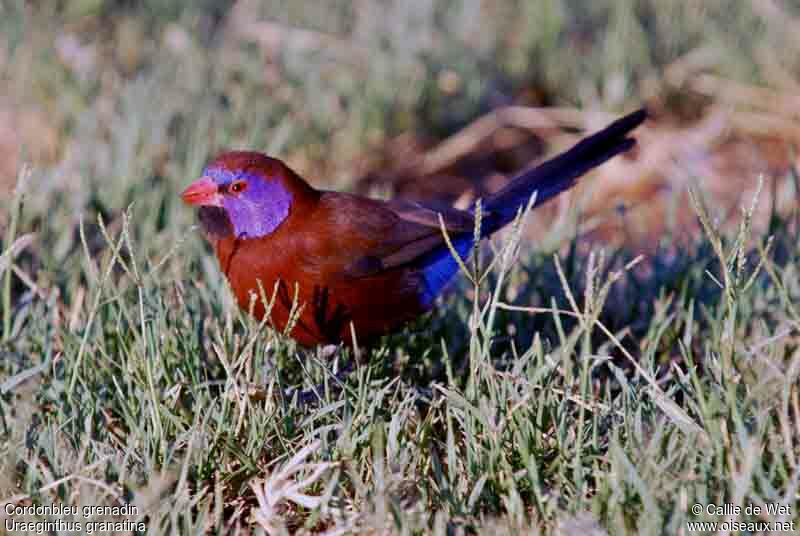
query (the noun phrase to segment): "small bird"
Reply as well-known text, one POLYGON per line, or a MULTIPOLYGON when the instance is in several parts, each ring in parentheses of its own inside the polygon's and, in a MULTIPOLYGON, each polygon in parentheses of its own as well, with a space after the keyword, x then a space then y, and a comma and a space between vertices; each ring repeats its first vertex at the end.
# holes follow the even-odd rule
MULTIPOLYGON (((458 264, 447 245, 441 229, 441 221, 459 255, 465 259, 474 245, 475 206, 468 210, 436 209, 421 203, 400 200, 380 201, 345 193, 317 190, 281 161, 253 151, 233 151, 222 154, 208 164, 201 177, 181 194, 184 203, 200 207, 199 219, 241 308, 261 319, 267 314, 274 328, 283 331, 290 325, 290 336, 303 345, 352 343, 354 334, 358 343, 368 342, 395 329, 428 310, 458 270, 458 264)), ((645 109, 627 115, 558 156, 513 178, 506 187, 482 201, 480 238, 488 237, 510 223, 535 192, 535 207, 572 187, 580 176, 636 144, 627 135, 647 118, 645 109)))

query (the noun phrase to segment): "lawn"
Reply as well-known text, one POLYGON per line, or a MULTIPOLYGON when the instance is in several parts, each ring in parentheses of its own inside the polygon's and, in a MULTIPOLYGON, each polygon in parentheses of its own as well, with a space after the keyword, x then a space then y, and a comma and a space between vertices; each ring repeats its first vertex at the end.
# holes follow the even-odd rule
POLYGON ((796 531, 800 499, 800 158, 800 11, 788 2, 507 0, 263 1, 70 0, 31 2, 0 0, 0 474, 1 533, 94 533, 517 534, 674 534, 796 531), (653 111, 634 152, 588 175, 576 191, 528 215, 475 253, 433 312, 368 348, 305 348, 239 310, 192 212, 177 195, 224 148, 254 148, 282 158, 317 186, 381 197, 425 197, 462 206, 502 185, 512 173, 565 149, 584 134, 643 104, 653 111), (336 372, 352 364, 356 370, 343 379, 336 372))

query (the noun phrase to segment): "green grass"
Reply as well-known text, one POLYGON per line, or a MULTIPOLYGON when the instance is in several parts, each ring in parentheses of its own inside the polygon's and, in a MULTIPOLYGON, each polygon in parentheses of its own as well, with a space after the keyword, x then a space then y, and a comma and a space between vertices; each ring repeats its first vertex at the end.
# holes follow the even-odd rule
MULTIPOLYGON (((351 189, 354 163, 392 136, 410 129, 443 136, 480 113, 497 80, 521 87, 535 79, 550 103, 629 108, 663 67, 704 43, 722 53, 714 68, 732 78, 764 82, 758 54, 781 43, 786 55, 773 58, 789 70, 797 60, 789 34, 757 13, 716 1, 699 14, 682 3, 601 3, 589 10, 574 2, 505 2, 478 18, 478 2, 390 3, 370 13, 336 1, 328 5, 269 2, 249 4, 245 15, 315 32, 274 51, 235 36, 212 5, 148 1, 146 6, 76 0, 54 4, 2 3, 3 81, 22 109, 45 114, 58 139, 55 153, 20 170, 15 193, 3 201, 0 270, 0 501, 21 506, 59 504, 82 506, 135 504, 139 514, 111 518, 145 522, 148 533, 296 532, 435 533, 671 534, 687 530, 687 521, 726 518, 690 512, 693 504, 788 505, 787 521, 798 517, 800 442, 800 253, 797 215, 772 216, 769 239, 754 232, 748 198, 738 232, 719 231, 714 204, 697 188, 692 197, 704 234, 688 247, 675 247, 666 235, 655 252, 641 261, 630 251, 587 246, 573 229, 551 229, 546 251, 522 242, 520 226, 478 253, 435 312, 360 354, 360 365, 341 385, 334 372, 356 359, 352 352, 301 348, 238 310, 213 258, 176 194, 222 146, 255 147, 286 158, 320 183, 351 189), (61 59, 53 37, 73 34, 95 54, 93 67, 61 59), (291 394, 322 384, 320 404, 300 405, 291 394), (442 71, 454 71, 461 85, 454 94, 440 85, 442 71)), ((730 519, 782 519, 744 514, 730 519)))

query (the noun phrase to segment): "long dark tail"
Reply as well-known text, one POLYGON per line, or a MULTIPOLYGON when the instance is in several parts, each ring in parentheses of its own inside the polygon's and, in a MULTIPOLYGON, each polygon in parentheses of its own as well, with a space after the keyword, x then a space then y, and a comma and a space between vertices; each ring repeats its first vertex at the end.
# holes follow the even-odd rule
MULTIPOLYGON (((523 172, 516 177, 502 190, 485 200, 483 204, 486 214, 482 222, 482 236, 488 236, 506 225, 515 218, 519 209, 528 203, 533 193, 537 192, 535 207, 573 186, 581 175, 618 154, 629 150, 636 142, 626 136, 646 119, 646 111, 641 109, 616 121, 603 130, 581 141, 569 150, 533 169, 523 172)), ((420 300, 423 307, 430 307, 446 284, 458 272, 458 263, 447 247, 443 246, 429 253, 421 263, 424 286, 421 290, 420 300)), ((462 258, 466 258, 473 244, 473 234, 464 233, 453 239, 453 247, 462 258)))
POLYGON ((645 109, 640 109, 618 120, 599 132, 584 139, 567 151, 535 168, 523 172, 514 178, 505 188, 483 201, 483 208, 486 212, 482 233, 484 237, 489 235, 502 228, 515 218, 519 209, 527 204, 534 193, 537 195, 534 206, 538 206, 575 185, 578 178, 593 168, 602 164, 616 155, 626 151, 635 145, 635 140, 625 137, 646 119, 647 113, 645 109))

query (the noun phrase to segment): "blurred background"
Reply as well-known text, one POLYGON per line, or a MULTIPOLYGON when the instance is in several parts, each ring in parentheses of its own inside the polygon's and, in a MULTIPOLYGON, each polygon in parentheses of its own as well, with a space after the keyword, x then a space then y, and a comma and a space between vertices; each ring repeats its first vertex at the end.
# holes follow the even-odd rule
POLYGON ((175 197, 214 153, 226 148, 254 148, 282 158, 316 185, 374 195, 434 199, 463 206, 502 185, 515 172, 569 147, 588 130, 598 129, 617 116, 646 104, 653 117, 638 133, 639 150, 600 169, 575 192, 537 212, 531 233, 544 239, 549 225, 572 229, 581 237, 648 250, 666 236, 678 243, 697 229, 684 192, 695 182, 725 218, 735 218, 763 176, 765 186, 757 214, 760 226, 769 225, 770 215, 797 207, 797 147, 800 137, 800 5, 790 1, 658 0, 362 0, 350 1, 246 0, 234 1, 98 0, 0 1, 0 193, 8 198, 24 162, 37 171, 28 185, 27 214, 38 215, 43 244, 53 243, 52 263, 71 250, 72 235, 47 233, 50 226, 75 226, 80 216, 115 215, 133 202, 151 220, 143 228, 158 246, 167 225, 189 223, 193 217, 175 197))
MULTIPOLYGON (((229 533, 256 517, 255 477, 277 474, 282 486, 294 478, 296 454, 311 448, 318 468, 343 462, 330 513, 300 505, 279 511, 292 529, 303 524, 318 534, 342 514, 379 534, 390 523, 416 534, 435 524, 439 533, 525 534, 520 524, 543 525, 564 534, 631 533, 681 533, 691 503, 783 504, 796 497, 798 468, 798 301, 800 296, 798 150, 800 143, 800 2, 796 0, 0 0, 0 497, 86 506, 136 499, 154 532, 229 533), (324 349, 300 349, 239 314, 215 259, 196 228, 196 214, 177 197, 219 150, 248 147, 278 156, 319 187, 384 197, 426 198, 463 207, 505 184, 517 172, 570 147, 582 136, 643 105, 652 116, 636 133, 637 149, 596 169, 574 189, 529 217, 529 256, 477 288, 463 284, 448 305, 367 353, 372 363, 351 376, 353 390, 330 391, 317 410, 280 398, 284 386, 310 388, 329 378, 324 349), (753 238, 746 228, 729 243, 709 230, 704 243, 686 191, 695 186, 726 239, 760 186, 753 238), (611 273, 641 252, 647 259, 618 281, 611 273), (768 254, 750 254, 767 232, 776 237, 768 254), (316 437, 336 438, 317 451, 316 437)), ((334 490, 321 481, 311 493, 334 490)))

